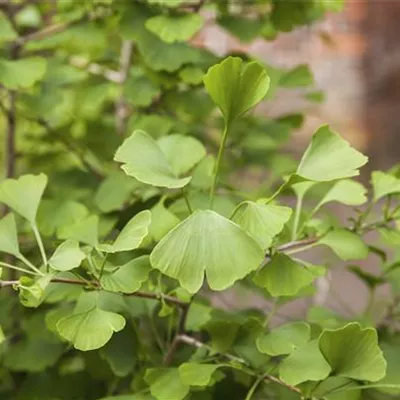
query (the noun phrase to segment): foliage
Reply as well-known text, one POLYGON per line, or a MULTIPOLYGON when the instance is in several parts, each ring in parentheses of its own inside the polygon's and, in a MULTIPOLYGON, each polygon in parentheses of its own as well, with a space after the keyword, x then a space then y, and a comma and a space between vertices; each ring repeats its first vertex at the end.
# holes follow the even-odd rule
POLYGON ((258 38, 270 39, 340 9, 342 1, 310 1, 253 0, 246 2, 151 0, 130 2, 99 0, 81 2, 13 1, 0 6, 0 68, 2 125, 7 146, 3 151, 6 178, 0 183, 0 199, 5 211, 0 221, 0 397, 6 399, 108 400, 307 399, 361 399, 365 392, 369 398, 388 399, 400 394, 400 352, 397 329, 399 290, 399 169, 373 173, 371 191, 353 179, 368 159, 328 126, 318 128, 298 165, 281 149, 293 131, 302 125, 302 112, 271 118, 252 112, 257 105, 271 101, 278 90, 303 87, 305 99, 312 99, 312 74, 305 64, 285 71, 242 52, 221 58, 192 41, 204 24, 206 16, 243 43, 258 38), (274 325, 272 320, 283 304, 315 295, 319 282, 341 261, 368 287, 373 307, 377 287, 390 283, 394 297, 382 310, 386 318, 376 319, 370 306, 362 315, 341 316, 326 307, 310 307, 307 319, 274 325), (252 294, 263 307, 259 309, 243 308, 240 303, 228 310, 217 307, 213 300, 226 291, 252 294), (354 208, 347 224, 340 224, 327 217, 332 201, 354 208), (382 274, 374 275, 346 262, 361 260, 377 254, 382 274), (237 177, 253 170, 268 172, 265 183, 253 183, 251 191, 237 177), (327 251, 316 266, 298 254, 313 247, 327 251), (296 202, 293 213, 287 195, 294 195, 296 202), (378 241, 365 235, 371 231, 378 232, 378 241), (376 221, 370 216, 382 208, 376 221))

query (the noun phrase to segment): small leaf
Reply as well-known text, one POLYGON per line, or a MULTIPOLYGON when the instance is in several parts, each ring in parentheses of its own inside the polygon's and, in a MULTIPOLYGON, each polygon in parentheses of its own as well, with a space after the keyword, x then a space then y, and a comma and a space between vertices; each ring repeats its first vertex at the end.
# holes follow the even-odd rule
POLYGON ((355 206, 364 204, 367 200, 366 193, 367 191, 365 187, 359 183, 353 180, 345 179, 346 180, 341 180, 335 183, 329 191, 325 195, 315 208, 315 211, 327 203, 336 201, 343 204, 355 206))
POLYGON ((172 15, 162 14, 148 19, 145 25, 148 30, 160 37, 163 41, 168 43, 188 41, 192 36, 200 30, 204 22, 202 16, 195 13, 190 14, 172 15))
POLYGON ((4 203, 29 221, 29 222, 34 223, 41 198, 47 184, 47 177, 43 173, 38 175, 24 175, 17 179, 5 179, 0 185, 0 201, 4 203))
POLYGON ((179 280, 182 287, 191 293, 195 293, 202 287, 205 272, 208 283, 212 290, 223 290, 232 285, 236 280, 241 279, 258 267, 263 259, 263 251, 253 239, 237 225, 209 209, 205 211, 197 211, 171 231, 157 244, 150 256, 152 266, 166 275, 179 280))
POLYGON ((67 340, 73 343, 74 347, 79 350, 84 351, 94 350, 103 347, 110 339, 114 332, 119 332, 125 327, 125 319, 120 315, 113 312, 105 311, 95 307, 93 307, 87 311, 80 313, 73 314, 60 320, 57 324, 57 328, 60 335, 67 340))
POLYGON ((148 210, 144 210, 135 215, 125 226, 119 234, 112 245, 107 244, 103 244, 99 246, 100 250, 111 253, 133 250, 139 247, 143 240, 148 234, 148 229, 151 222, 151 212, 148 210))
POLYGON ((13 255, 19 258, 20 254, 17 230, 15 219, 13 214, 9 212, 4 218, 0 220, 0 252, 2 252, 13 255))
POLYGON ((383 378, 386 372, 386 363, 381 350, 378 345, 378 339, 376 330, 372 328, 367 328, 363 329, 358 323, 350 323, 343 327, 335 330, 327 330, 323 331, 319 339, 319 347, 321 352, 331 367, 333 375, 350 378, 355 380, 375 382, 383 378))
POLYGON ((306 381, 320 381, 326 379, 330 373, 331 369, 318 347, 318 340, 313 340, 294 350, 281 364, 279 369, 280 377, 287 384, 295 386, 306 381))
POLYGON ((60 228, 59 237, 63 239, 73 239, 91 246, 96 247, 98 243, 98 230, 99 220, 98 216, 93 215, 78 221, 70 225, 64 226, 60 228))
POLYGON ((52 256, 49 261, 50 266, 55 269, 59 271, 68 271, 75 268, 79 267, 81 263, 86 257, 84 252, 80 249, 77 241, 71 239, 64 242, 57 248, 52 256))
POLYGON ((174 174, 173 170, 166 157, 157 143, 149 135, 142 131, 135 131, 118 149, 113 160, 123 163, 122 169, 129 175, 134 177, 141 182, 155 186, 171 188, 180 188, 188 184, 191 178, 184 178, 180 179, 174 174))
POLYGON ((258 338, 256 342, 257 347, 260 352, 273 356, 275 356, 292 353, 295 349, 304 345, 310 340, 310 327, 307 323, 301 322, 295 322, 293 323, 285 324, 258 338))
POLYGON ((191 362, 187 363, 184 363, 179 366, 179 373, 181 382, 186 385, 191 386, 202 386, 200 387, 208 386, 212 382, 212 378, 215 371, 223 365, 217 364, 202 364, 191 362))
POLYGON ((164 154, 175 175, 179 176, 189 171, 205 157, 206 151, 203 145, 196 139, 190 136, 186 136, 178 134, 173 134, 160 138, 157 143, 164 154))
POLYGON ((0 324, 0 344, 2 344, 6 339, 6 337, 5 336, 2 328, 0 324))
POLYGON ((189 84, 195 85, 199 85, 203 82, 204 72, 201 68, 189 66, 184 68, 179 72, 179 77, 185 82, 189 84))
POLYGON ((264 250, 270 246, 274 237, 282 231, 285 225, 291 217, 292 212, 291 208, 269 204, 262 204, 249 201, 244 201, 237 209, 233 216, 232 220, 239 225, 255 239, 264 250))
POLYGON ((128 293, 132 293, 140 289, 142 283, 146 281, 151 268, 149 260, 149 256, 146 255, 139 257, 132 260, 117 269, 111 273, 105 272, 101 278, 101 286, 106 290, 113 292, 128 293))
POLYGON ((224 116, 227 126, 234 120, 259 103, 266 95, 268 91, 270 80, 265 69, 258 62, 252 62, 244 65, 242 60, 237 57, 229 57, 222 62, 210 68, 204 78, 206 88, 214 102, 217 104, 224 116))
POLYGON ((275 297, 282 296, 294 296, 303 288, 309 285, 315 278, 314 274, 305 267, 294 261, 289 257, 282 253, 277 253, 270 262, 265 265, 254 277, 254 282, 259 286, 267 289, 270 294, 275 297))
POLYGON ((400 193, 400 179, 390 174, 379 171, 373 171, 372 174, 372 183, 374 194, 374 201, 377 201, 383 197, 392 194, 400 193))
POLYGON ((46 275, 35 279, 29 277, 23 276, 19 279, 19 283, 18 288, 20 301, 25 307, 34 308, 38 307, 44 300, 44 291, 51 281, 52 275, 46 275))
POLYGON ((149 233, 153 239, 157 242, 161 240, 168 232, 174 228, 181 222, 179 218, 165 207, 162 200, 154 206, 151 210, 151 223, 149 227, 149 233))
POLYGON ((19 89, 28 88, 32 86, 45 75, 47 63, 43 57, 27 57, 19 60, 10 60, 0 59, 0 83, 9 89, 19 89))
POLYGON ((323 244, 329 247, 336 253, 338 257, 345 261, 349 260, 353 260, 364 259, 368 257, 369 253, 368 247, 360 237, 356 234, 345 229, 337 229, 329 232, 318 241, 318 244, 323 244))
POLYGON ((314 81, 312 73, 308 65, 300 65, 284 73, 280 78, 279 85, 286 88, 294 88, 307 86, 312 85, 314 81))
POLYGON ((182 400, 186 397, 189 392, 189 386, 181 382, 180 376, 178 368, 159 368, 157 369, 149 369, 146 371, 145 380, 150 386, 150 390, 152 395, 158 400, 182 400))
POLYGON ((3 12, 0 12, 0 43, 8 41, 11 41, 17 38, 18 36, 9 20, 3 12))
POLYGON ((351 147, 348 142, 335 133, 327 126, 321 126, 314 135, 310 144, 303 156, 297 170, 297 174, 302 177, 309 180, 321 182, 351 177, 359 174, 359 168, 367 162, 368 158, 363 155, 359 152, 351 147))

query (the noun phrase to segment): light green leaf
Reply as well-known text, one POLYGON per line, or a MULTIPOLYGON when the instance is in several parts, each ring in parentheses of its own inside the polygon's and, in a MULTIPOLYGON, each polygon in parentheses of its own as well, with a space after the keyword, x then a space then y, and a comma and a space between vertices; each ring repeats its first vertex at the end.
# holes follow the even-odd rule
POLYGON ((0 344, 4 342, 6 339, 5 335, 1 326, 0 324, 0 344))
POLYGON ((294 88, 312 85, 314 82, 313 75, 308 65, 300 65, 284 73, 281 77, 279 81, 279 85, 286 88, 294 88))
POLYGON ((259 286, 267 289, 270 294, 275 297, 282 296, 294 296, 303 288, 309 285, 315 278, 314 274, 304 266, 294 261, 288 256, 282 253, 277 253, 270 262, 265 265, 254 277, 254 282, 259 286))
POLYGON ((119 234, 112 245, 107 244, 103 244, 98 247, 102 251, 113 253, 118 252, 133 250, 139 247, 143 240, 148 234, 148 229, 151 222, 151 212, 148 210, 144 210, 135 215, 125 226, 119 234))
POLYGON ((273 356, 275 356, 292 353, 295 349, 304 345, 310 340, 310 326, 306 323, 300 322, 291 323, 285 324, 258 338, 256 342, 257 347, 260 352, 273 356))
POLYGON ((196 139, 190 136, 186 136, 178 134, 173 134, 161 138, 156 142, 164 154, 175 175, 179 176, 189 171, 205 157, 206 151, 203 145, 196 139))
POLYGON ((142 283, 146 281, 151 268, 149 260, 149 256, 145 255, 134 259, 112 272, 105 272, 101 278, 100 282, 103 289, 113 292, 128 293, 132 293, 140 289, 142 283))
POLYGON ((60 335, 67 340, 73 343, 74 347, 79 350, 84 351, 94 350, 103 347, 110 339, 114 332, 119 332, 125 327, 125 319, 120 315, 113 312, 105 311, 95 307, 93 307, 87 311, 80 313, 73 314, 60 320, 57 324, 57 328, 60 335))
POLYGON ((47 184, 47 176, 43 174, 37 175, 24 175, 17 179, 7 179, 0 183, 0 201, 4 203, 29 221, 29 222, 34 223, 41 198, 47 184))
POLYGON ((0 59, 0 83, 9 89, 21 89, 28 88, 32 86, 45 75, 47 63, 45 59, 41 57, 28 57, 18 60, 10 60, 0 59))
MULTIPOLYGON (((387 362, 387 369, 385 377, 378 383, 384 385, 393 384, 398 384, 400 381, 400 346, 397 344, 382 343, 380 346, 383 351, 384 358, 387 362)), ((390 389, 386 389, 384 388, 378 390, 392 395, 400 395, 400 387, 397 389, 394 388, 390 389)))
POLYGON ((193 170, 192 175, 192 179, 189 185, 196 188, 204 189, 208 189, 211 187, 214 167, 215 165, 215 158, 211 155, 209 155, 204 158, 197 164, 193 170))
POLYGON ((204 71, 200 68, 192 66, 190 66, 183 68, 179 73, 179 77, 185 82, 189 84, 196 85, 203 83, 204 71))
POLYGON ((11 41, 17 38, 18 36, 9 20, 3 12, 0 12, 0 43, 8 41, 11 41))
POLYGON ((257 38, 263 26, 263 22, 260 20, 252 18, 246 18, 245 16, 233 15, 222 15, 217 21, 219 25, 235 36, 240 39, 240 41, 248 43, 257 38))
POLYGON ((81 263, 85 258, 85 253, 81 250, 77 241, 71 239, 64 242, 57 248, 52 256, 49 261, 50 266, 55 269, 59 271, 68 271, 75 268, 79 267, 81 263))
POLYGON ((17 229, 14 216, 11 212, 4 217, 4 218, 0 220, 0 251, 5 253, 15 255, 13 256, 19 257, 20 253, 18 240, 17 229))
POLYGON ((167 158, 157 143, 146 133, 142 131, 135 131, 118 149, 113 160, 123 163, 122 169, 129 175, 134 177, 141 182, 155 186, 171 188, 180 188, 188 184, 191 178, 185 178, 179 179, 174 173, 172 167, 169 163, 167 158))
POLYGON ((306 381, 318 381, 326 379, 329 375, 331 371, 331 368, 320 351, 318 345, 318 340, 313 340, 294 350, 281 364, 279 370, 280 378, 289 385, 295 386, 306 381))
POLYGON ((348 179, 344 179, 339 181, 334 184, 332 188, 328 191, 315 208, 314 212, 327 203, 336 201, 343 204, 350 205, 354 206, 364 204, 367 200, 366 193, 367 191, 365 187, 359 183, 353 180, 348 179))
POLYGON ((160 368, 156 369, 148 369, 145 376, 145 380, 150 386, 150 390, 152 395, 158 400, 183 400, 189 392, 189 386, 182 383, 179 372, 178 368, 160 368))
POLYGON ((73 239, 86 244, 96 247, 98 243, 98 230, 99 220, 98 216, 93 215, 86 218, 80 220, 70 225, 62 226, 59 232, 59 237, 63 239, 73 239))
POLYGON ((157 242, 161 240, 168 232, 174 228, 181 222, 179 218, 165 207, 162 200, 154 206, 151 210, 151 223, 149 227, 149 233, 153 239, 157 242))
POLYGON ((336 133, 330 130, 329 126, 322 126, 315 133, 309 146, 303 156, 297 170, 297 174, 302 177, 309 180, 321 182, 351 177, 359 174, 359 168, 368 162, 368 158, 350 146, 349 143, 342 138, 336 133))
POLYGON ((195 13, 190 14, 172 15, 162 14, 164 15, 158 15, 147 20, 145 25, 147 29, 156 35, 164 41, 168 43, 189 41, 188 40, 202 28, 204 22, 202 16, 195 13))
POLYGON ((20 302, 26 307, 35 308, 39 306, 43 302, 44 298, 44 291, 51 281, 52 275, 46 275, 35 279, 26 276, 22 276, 19 280, 18 286, 20 302))
POLYGON ((263 251, 255 241, 237 225, 218 214, 209 210, 204 211, 197 211, 171 231, 157 244, 150 256, 152 266, 166 275, 179 280, 182 287, 191 293, 195 293, 202 287, 205 272, 208 283, 212 290, 223 290, 229 287, 237 280, 241 279, 258 267, 263 259, 263 251))
POLYGON ((167 7, 170 8, 175 8, 182 4, 183 3, 187 1, 185 0, 148 0, 146 1, 150 4, 154 4, 167 7))
POLYGON ((269 88, 270 80, 264 67, 256 62, 252 62, 245 65, 241 59, 237 57, 229 57, 222 62, 210 68, 204 78, 205 87, 213 100, 218 106, 223 114, 227 125, 253 107, 259 103, 266 95, 269 88))
POLYGON ((189 363, 184 363, 179 366, 179 373, 181 382, 186 385, 191 386, 208 386, 212 382, 212 378, 215 371, 223 365, 217 364, 201 364, 193 362, 187 362, 189 363))
POLYGON ((343 327, 335 330, 324 330, 319 339, 319 347, 321 352, 332 368, 332 374, 357 380, 375 382, 383 378, 386 372, 386 362, 378 345, 378 339, 376 330, 372 328, 367 328, 363 329, 358 323, 350 323, 343 327))
POLYGON ((264 250, 270 246, 274 237, 280 233, 283 229, 285 224, 289 221, 292 213, 291 208, 269 204, 262 204, 249 201, 244 201, 237 209, 233 216, 232 220, 239 225, 255 239, 264 250))
POLYGON ((192 302, 188 313, 185 327, 187 331, 199 331, 206 324, 212 319, 212 307, 205 305, 200 303, 192 302))
POLYGON ((369 253, 368 246, 364 242, 362 238, 358 235, 345 229, 337 229, 329 232, 318 241, 318 244, 323 244, 329 247, 336 253, 338 257, 345 261, 349 260, 353 260, 364 259, 368 257, 369 253))
POLYGON ((379 171, 373 171, 372 174, 372 183, 374 194, 374 201, 377 201, 383 197, 392 194, 400 193, 400 179, 388 173, 383 172, 379 171))

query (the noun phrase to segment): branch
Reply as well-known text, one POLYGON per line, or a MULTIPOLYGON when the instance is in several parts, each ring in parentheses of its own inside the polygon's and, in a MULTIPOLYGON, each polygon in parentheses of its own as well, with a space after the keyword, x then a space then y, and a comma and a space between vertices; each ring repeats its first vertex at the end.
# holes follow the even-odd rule
MULTIPOLYGON (((198 348, 205 348, 211 351, 214 351, 211 347, 204 343, 190 336, 184 334, 178 335, 178 341, 189 345, 198 348)), ((286 383, 280 379, 272 375, 265 374, 263 379, 278 384, 285 387, 291 391, 296 393, 301 394, 300 389, 286 383)), ((228 353, 219 353, 220 356, 225 358, 231 361, 239 363, 248 367, 250 366, 244 359, 237 357, 228 353)))
POLYGON ((289 242, 279 246, 277 250, 283 252, 288 251, 312 244, 316 243, 320 238, 318 237, 315 237, 311 238, 306 238, 306 239, 289 242))
POLYGON ((108 80, 115 83, 119 84, 123 83, 123 78, 122 74, 118 71, 113 70, 96 63, 90 63, 86 58, 78 56, 74 56, 69 59, 70 64, 78 68, 85 69, 94 75, 102 76, 108 80))

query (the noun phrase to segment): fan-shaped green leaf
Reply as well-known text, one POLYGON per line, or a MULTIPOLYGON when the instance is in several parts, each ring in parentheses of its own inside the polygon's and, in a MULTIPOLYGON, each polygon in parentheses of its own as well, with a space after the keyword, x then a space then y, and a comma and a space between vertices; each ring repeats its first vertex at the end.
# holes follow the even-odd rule
POLYGON ((19 257, 20 253, 18 240, 17 229, 14 216, 11 212, 4 217, 4 218, 0 220, 0 251, 5 253, 15 255, 13 256, 19 257))
POLYGON ((146 281, 151 268, 149 260, 149 256, 145 255, 130 261, 112 272, 105 272, 101 278, 101 286, 106 290, 113 292, 128 293, 132 293, 140 289, 142 283, 146 281))
POLYGON ((119 234, 112 245, 107 244, 103 244, 98 247, 103 251, 112 253, 133 250, 139 247, 143 240, 148 234, 149 228, 151 221, 151 212, 148 210, 144 210, 134 216, 126 225, 119 234))
POLYGON ((367 162, 368 158, 350 146, 349 143, 342 138, 336 133, 330 130, 329 126, 322 126, 315 133, 309 146, 303 156, 297 170, 298 175, 306 179, 322 182, 351 177, 359 174, 359 168, 367 162))
POLYGON ((28 57, 18 60, 10 60, 0 59, 0 83, 7 88, 12 89, 28 88, 30 87, 44 76, 46 71, 46 60, 42 57, 28 57))
POLYGON ((164 154, 175 175, 179 176, 187 172, 191 169, 205 157, 206 151, 203 145, 196 139, 190 136, 186 136, 178 134, 174 134, 160 138, 157 143, 164 154))
POLYGON ((0 11, 0 43, 7 41, 10 41, 15 39, 19 36, 18 35, 15 31, 11 23, 4 13, 0 11))
POLYGON ((357 380, 374 382, 384 378, 386 371, 386 362, 378 345, 378 339, 376 330, 372 328, 367 328, 363 329, 358 323, 350 323, 343 327, 335 330, 324 330, 319 339, 319 349, 331 367, 332 374, 357 380))
POLYGON ((345 229, 337 229, 329 232, 318 241, 318 244, 323 244, 329 247, 342 259, 346 261, 349 260, 353 260, 364 259, 368 257, 369 251, 368 247, 360 237, 356 234, 345 229))
POLYGON ((47 177, 43 173, 38 175, 24 175, 17 179, 7 179, 0 183, 0 201, 4 203, 29 221, 29 222, 34 223, 41 198, 47 184, 47 177))
POLYGON ((52 256, 49 261, 50 266, 55 269, 59 271, 68 271, 72 269, 77 268, 86 257, 84 252, 80 249, 77 241, 71 239, 64 242, 57 248, 52 256))
POLYGON ((147 20, 145 25, 147 29, 159 37, 165 42, 170 43, 187 41, 196 33, 200 30, 204 22, 202 16, 198 14, 192 13, 193 14, 169 15, 166 14, 158 15, 147 20))
POLYGON ((222 62, 210 68, 204 78, 206 88, 214 102, 217 104, 224 116, 226 124, 230 124, 231 121, 239 117, 251 108, 258 104, 266 96, 269 87, 270 80, 264 67, 256 62, 252 62, 245 65, 241 59, 237 57, 229 57, 222 62))
POLYGON ((292 212, 291 208, 269 204, 264 204, 247 201, 241 204, 237 209, 232 218, 232 220, 242 227, 246 231, 258 242, 263 249, 267 249, 271 245, 273 238, 283 230, 284 226, 291 217, 292 212))
POLYGON ((189 84, 196 85, 203 83, 204 71, 200 68, 192 66, 190 66, 183 68, 179 73, 179 77, 185 82, 189 84))
POLYGON ((201 288, 206 273, 208 284, 214 290, 222 290, 232 285, 236 280, 241 279, 249 273, 257 268, 263 259, 263 251, 255 241, 237 225, 209 209, 205 211, 197 211, 167 234, 154 249, 150 257, 152 266, 167 275, 178 280, 183 288, 193 294, 201 288))
POLYGON ((179 372, 178 368, 159 368, 157 369, 148 369, 145 376, 145 380, 150 386, 150 390, 152 395, 158 400, 182 400, 186 397, 189 392, 190 387, 181 381, 179 372))
POLYGON ((149 227, 149 233, 156 242, 160 241, 166 234, 180 223, 180 219, 174 214, 165 207, 162 200, 154 206, 151 210, 151 223, 149 227))
POLYGON ((215 371, 223 365, 219 364, 201 364, 193 362, 184 363, 179 366, 179 373, 181 381, 183 384, 191 386, 208 386, 212 381, 212 377, 215 371))
POLYGON ((57 328, 60 335, 67 340, 73 343, 75 348, 82 351, 87 351, 100 348, 108 342, 114 333, 123 329, 125 325, 125 319, 120 315, 112 312, 101 310, 95 306, 87 311, 80 313, 73 314, 60 320, 57 324, 57 328))
POLYGON ((301 322, 295 322, 293 323, 285 324, 258 338, 256 342, 257 347, 260 352, 273 356, 275 356, 292 353, 295 349, 304 345, 310 338, 310 327, 307 323, 301 322))
POLYGON ((282 363, 279 368, 280 378, 287 383, 294 386, 306 381, 318 381, 326 379, 329 375, 331 371, 331 367, 327 362, 318 347, 318 340, 313 340, 294 350, 282 363))
POLYGON ((184 178, 180 179, 174 174, 173 170, 166 157, 157 143, 149 135, 142 131, 135 131, 118 149, 115 155, 114 159, 119 162, 123 163, 122 169, 129 175, 134 177, 141 182, 156 186, 171 188, 180 188, 188 184, 191 178, 184 178))
POLYGON ((290 88, 294 88, 312 85, 314 81, 312 73, 308 65, 300 65, 284 73, 281 77, 279 81, 279 85, 283 87, 290 88))
POLYGON ((377 201, 383 197, 392 194, 400 193, 400 179, 388 173, 383 172, 379 171, 374 171, 372 174, 372 183, 374 194, 374 200, 377 201))
POLYGON ((303 288, 307 286, 315 279, 315 275, 304 266, 294 261, 289 257, 282 253, 277 253, 270 262, 265 265, 254 277, 254 282, 259 286, 267 289, 270 294, 275 297, 280 296, 294 296, 303 288))
POLYGON ((20 302, 26 307, 36 308, 43 302, 44 298, 44 291, 51 281, 52 275, 45 275, 35 279, 27 276, 22 276, 19 280, 18 286, 20 302))
POLYGON ((86 244, 96 247, 98 243, 98 230, 99 220, 98 216, 93 215, 78 221, 72 224, 61 227, 59 233, 59 237, 63 239, 73 239, 86 244))

